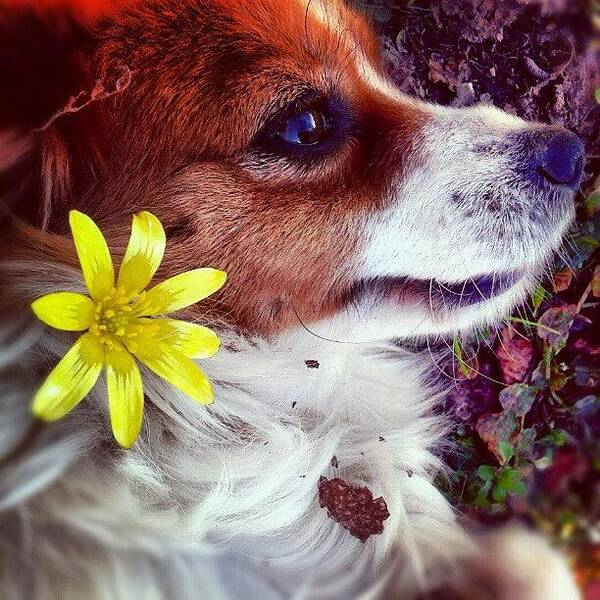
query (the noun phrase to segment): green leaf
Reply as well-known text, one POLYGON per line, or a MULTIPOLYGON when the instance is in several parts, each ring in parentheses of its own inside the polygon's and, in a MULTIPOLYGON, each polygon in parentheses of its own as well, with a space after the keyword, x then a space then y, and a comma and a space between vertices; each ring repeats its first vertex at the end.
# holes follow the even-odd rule
POLYGON ((506 495, 510 494, 515 495, 522 495, 526 493, 527 489, 522 480, 522 477, 520 471, 516 469, 507 469, 499 475, 496 489, 502 491, 506 495))
POLYGON ((534 310, 537 311, 544 300, 546 296, 546 291, 540 284, 534 291, 532 297, 532 302, 534 310))
POLYGON ((600 211, 596 211, 588 221, 581 224, 579 234, 573 238, 574 245, 570 247, 568 259, 571 267, 576 270, 580 270, 590 257, 600 245, 596 238, 600 236, 596 230, 597 226, 595 222, 596 218, 600 222, 600 211))
POLYGON ((577 240, 579 247, 593 252, 600 247, 600 242, 594 237, 590 235, 585 235, 587 236, 583 236, 577 240))
POLYGON ((459 339, 456 336, 453 341, 453 352, 456 359, 458 363, 459 369, 464 378, 469 380, 475 378, 477 375, 477 368, 473 368, 473 367, 464 357, 464 353, 459 339))
POLYGON ((595 91, 595 98, 596 102, 600 104, 600 88, 597 88, 595 91))
POLYGON ((481 465, 478 469, 477 473, 482 480, 488 482, 492 480, 496 472, 496 467, 489 465, 481 465))
POLYGON ((600 190, 597 190, 588 197, 585 202, 585 206, 589 214, 593 213, 600 208, 600 190))
POLYGON ((567 443, 568 439, 568 434, 563 430, 553 430, 548 434, 539 440, 539 441, 543 443, 550 444, 555 447, 559 447, 563 446, 567 443))
POLYGON ((489 493, 492 487, 492 481, 487 481, 479 490, 476 497, 474 501, 474 505, 481 508, 485 508, 489 505, 488 498, 489 493))
POLYGON ((494 490, 492 496, 495 502, 500 502, 500 503, 504 502, 507 496, 507 491, 503 488, 502 488, 498 486, 494 488, 494 490))
POLYGON ((514 449, 512 445, 508 442, 499 442, 499 448, 500 452, 505 462, 509 462, 514 455, 514 449))
POLYGON ((559 511, 557 516, 558 518, 558 522, 562 525, 569 523, 573 523, 573 522, 577 521, 577 514, 571 510, 565 509, 559 511))

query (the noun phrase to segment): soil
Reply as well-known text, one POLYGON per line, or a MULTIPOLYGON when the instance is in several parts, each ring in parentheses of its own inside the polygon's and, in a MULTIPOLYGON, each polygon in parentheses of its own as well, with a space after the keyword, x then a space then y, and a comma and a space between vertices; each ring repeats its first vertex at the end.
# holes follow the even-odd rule
MULTIPOLYGON (((436 2, 424 0, 406 4, 395 2, 379 2, 379 6, 389 6, 389 20, 380 25, 386 65, 389 73, 402 90, 427 100, 445 105, 464 106, 478 102, 489 103, 529 120, 563 125, 581 135, 587 143, 590 154, 597 155, 600 148, 600 108, 594 98, 594 90, 600 86, 600 69, 598 63, 600 46, 587 0, 551 0, 539 2, 531 0, 444 0, 436 2)), ((598 162, 588 164, 588 171, 597 170, 598 162)))
POLYGON ((354 4, 371 15, 378 27, 388 73, 403 91, 431 102, 458 107, 485 102, 529 120, 567 127, 582 137, 588 150, 585 178, 578 196, 578 225, 556 265, 556 273, 535 292, 528 306, 497 332, 483 332, 474 339, 450 341, 449 378, 455 382, 444 410, 455 414, 454 446, 446 458, 452 474, 438 483, 452 504, 462 513, 483 526, 517 518, 541 530, 570 556, 586 600, 600 600, 600 177, 600 4, 595 0, 354 0, 354 4))

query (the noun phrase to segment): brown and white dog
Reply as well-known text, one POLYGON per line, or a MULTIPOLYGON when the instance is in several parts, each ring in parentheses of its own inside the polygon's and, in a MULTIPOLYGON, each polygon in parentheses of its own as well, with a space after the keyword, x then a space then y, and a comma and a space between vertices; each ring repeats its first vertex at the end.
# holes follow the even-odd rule
POLYGON ((539 539, 519 529, 478 537, 468 533, 432 481, 442 466, 437 455, 449 422, 439 412, 441 388, 428 354, 407 349, 407 342, 447 336, 497 322, 526 297, 574 218, 573 198, 582 174, 583 146, 576 136, 560 129, 530 124, 493 108, 446 109, 405 97, 388 81, 380 63, 375 35, 359 16, 335 0, 147 0, 75 25, 64 16, 9 6, 0 7, 1 152, 3 202, 29 226, 4 221, 2 263, 3 308, 26 316, 28 303, 43 293, 81 287, 68 234, 67 212, 74 207, 91 215, 100 225, 117 256, 124 251, 132 213, 148 209, 164 222, 169 244, 160 277, 207 264, 229 272, 229 284, 211 300, 185 316, 216 327, 225 341, 221 353, 202 364, 215 384, 217 401, 206 409, 152 378, 146 379, 146 416, 141 436, 133 450, 121 451, 112 442, 102 385, 64 421, 42 428, 31 423, 28 394, 73 340, 22 318, 7 322, 0 408, 0 597, 8 599, 145 599, 411 598, 440 586, 465 598, 491 597, 514 600, 571 600, 579 597, 564 562, 539 539), (317 498, 318 478, 335 474, 385 497, 390 513, 382 534, 361 543, 326 515, 317 498))

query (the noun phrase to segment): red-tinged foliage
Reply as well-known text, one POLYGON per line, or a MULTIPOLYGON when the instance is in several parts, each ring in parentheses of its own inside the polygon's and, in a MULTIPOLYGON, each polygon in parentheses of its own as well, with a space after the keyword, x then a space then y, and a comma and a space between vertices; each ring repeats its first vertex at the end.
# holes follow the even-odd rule
POLYGON ((563 348, 566 343, 574 320, 579 311, 577 306, 571 304, 550 308, 542 315, 538 321, 538 337, 545 341, 555 350, 559 350, 563 348))
POLYGON ((495 349, 497 354, 499 367, 502 381, 508 385, 519 383, 523 381, 529 369, 532 359, 534 351, 533 343, 525 336, 516 332, 514 328, 510 327, 505 327, 502 332, 495 349))
POLYGON ((523 430, 523 419, 529 412, 539 392, 538 388, 523 384, 516 384, 504 389, 500 394, 499 399, 503 412, 482 415, 477 422, 476 429, 478 434, 497 459, 499 464, 503 465, 512 458, 514 446, 518 443, 523 430))

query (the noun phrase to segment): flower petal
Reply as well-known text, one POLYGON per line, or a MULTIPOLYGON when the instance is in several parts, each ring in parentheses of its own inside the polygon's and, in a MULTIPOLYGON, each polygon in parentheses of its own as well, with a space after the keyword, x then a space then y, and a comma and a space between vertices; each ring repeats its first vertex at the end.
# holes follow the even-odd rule
POLYGON ((143 335, 151 337, 167 345, 188 357, 198 359, 211 357, 219 350, 220 341, 216 333, 210 329, 201 325, 173 319, 159 319, 141 318, 135 321, 135 325, 140 325, 143 329, 143 335))
POLYGON ((166 240, 165 232, 159 219, 149 212, 141 212, 133 217, 132 231, 126 252, 119 272, 117 286, 125 289, 127 293, 137 293, 146 287, 149 283, 160 265, 164 255, 166 240))
POLYGON ((210 404, 214 402, 214 393, 210 381, 197 364, 187 357, 163 343, 159 343, 150 338, 137 341, 138 346, 134 353, 140 361, 165 380, 201 404, 210 404))
POLYGON ((114 272, 112 260, 106 241, 100 230, 91 218, 81 212, 73 210, 69 212, 69 220, 71 229, 86 285, 92 298, 99 302, 110 293, 114 286, 114 272))
POLYGON ((116 441, 124 448, 130 448, 135 442, 140 432, 143 416, 144 396, 141 376, 138 366, 129 352, 119 344, 106 351, 105 360, 107 369, 106 375, 111 424, 116 441))
POLYGON ((168 279, 152 288, 140 298, 139 304, 133 308, 139 316, 151 316, 171 313, 191 305, 211 295, 223 286, 227 277, 226 272, 211 268, 202 268, 186 272, 168 279))
POLYGON ((31 306, 35 314, 40 320, 54 328, 67 331, 82 331, 88 329, 91 323, 95 308, 94 302, 88 297, 79 293, 67 292, 59 292, 46 295, 34 301, 31 306))
POLYGON ((46 421, 53 421, 61 418, 73 409, 89 392, 96 382, 103 366, 104 354, 103 348, 92 334, 87 333, 80 337, 49 375, 35 396, 32 408, 34 415, 46 421))

